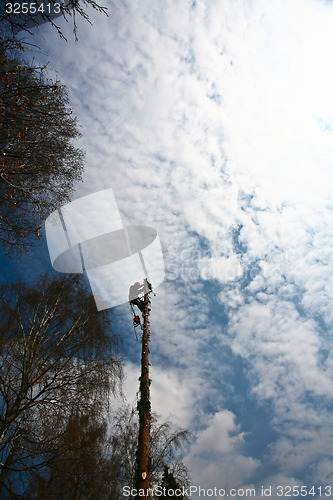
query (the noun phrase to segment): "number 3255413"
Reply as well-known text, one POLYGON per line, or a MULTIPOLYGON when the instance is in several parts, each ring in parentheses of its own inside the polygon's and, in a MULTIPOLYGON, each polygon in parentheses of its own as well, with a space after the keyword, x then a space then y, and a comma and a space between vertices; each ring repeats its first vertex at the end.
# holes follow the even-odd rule
POLYGON ((20 3, 16 2, 16 3, 7 2, 5 8, 5 13, 10 14, 30 14, 47 13, 45 14, 55 13, 57 14, 61 12, 60 7, 60 3, 56 3, 52 4, 48 3, 47 4, 41 3, 42 4, 30 3, 26 2, 20 3))

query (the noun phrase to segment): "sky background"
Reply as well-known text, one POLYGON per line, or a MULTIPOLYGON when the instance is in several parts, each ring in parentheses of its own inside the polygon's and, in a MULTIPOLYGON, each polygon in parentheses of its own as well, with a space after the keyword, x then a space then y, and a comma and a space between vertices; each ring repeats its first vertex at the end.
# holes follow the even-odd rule
MULTIPOLYGON (((259 500, 262 485, 273 487, 271 498, 277 498, 276 485, 333 486, 333 357, 332 353, 333 283, 333 81, 332 48, 333 2, 317 0, 165 0, 104 0, 109 9, 109 17, 89 11, 93 27, 78 19, 79 43, 74 42, 71 23, 59 22, 69 41, 61 41, 52 27, 43 25, 35 38, 46 54, 35 54, 36 60, 49 61, 50 77, 56 75, 68 87, 71 107, 79 119, 82 135, 79 144, 87 153, 84 181, 76 186, 76 198, 112 187, 125 220, 129 224, 150 225, 158 231, 165 259, 166 279, 153 296, 151 317, 152 409, 178 426, 189 429, 197 436, 184 455, 194 484, 207 488, 237 488, 256 487, 259 500)), ((140 347, 133 332, 128 304, 113 309, 114 326, 124 339, 126 377, 125 390, 129 403, 134 403, 138 387, 140 347)), ((17 273, 25 276, 52 269, 45 245, 17 263, 17 273)))

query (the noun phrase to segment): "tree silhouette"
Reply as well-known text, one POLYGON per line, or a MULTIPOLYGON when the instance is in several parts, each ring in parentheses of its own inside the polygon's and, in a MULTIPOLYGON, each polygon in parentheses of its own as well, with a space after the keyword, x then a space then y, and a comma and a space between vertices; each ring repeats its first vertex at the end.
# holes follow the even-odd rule
POLYGON ((27 497, 37 500, 82 500, 86 499, 103 500, 109 499, 110 483, 113 473, 113 466, 108 457, 108 450, 107 421, 105 417, 96 419, 90 414, 77 414, 73 412, 68 421, 66 429, 58 443, 58 448, 54 451, 52 459, 42 472, 38 470, 31 476, 29 485, 27 489, 27 497))
POLYGON ((86 415, 97 422, 107 410, 110 393, 115 391, 121 378, 121 367, 117 353, 117 338, 110 333, 110 320, 107 312, 97 312, 93 299, 78 275, 52 278, 45 276, 34 285, 29 287, 21 283, 4 286, 1 290, 0 319, 0 487, 16 493, 19 481, 26 482, 29 473, 54 461, 61 446, 61 439, 73 427, 74 415, 77 422, 86 415))
POLYGON ((173 472, 170 471, 168 466, 164 466, 164 471, 162 477, 161 486, 162 494, 158 497, 165 500, 173 500, 175 497, 175 492, 177 492, 177 499, 184 500, 185 496, 181 494, 181 487, 179 483, 175 478, 173 472))
MULTIPOLYGON (((113 417, 109 446, 110 460, 113 472, 110 484, 110 499, 119 500, 123 498, 122 488, 125 486, 130 487, 134 486, 135 478, 137 455, 137 449, 139 426, 136 410, 134 408, 127 407, 119 409, 113 417)), ((181 449, 184 444, 188 442, 191 436, 190 432, 180 428, 176 428, 169 422, 160 422, 157 416, 153 413, 151 419, 150 448, 152 460, 150 471, 150 488, 161 484, 163 471, 165 466, 169 466, 175 478, 181 485, 186 487, 189 483, 189 477, 187 469, 182 460, 176 460, 177 450, 181 449)))
MULTIPOLYGON (((102 418, 96 419, 89 414, 85 414, 78 417, 74 412, 69 419, 67 428, 62 437, 58 442, 58 447, 54 454, 53 459, 42 469, 36 470, 30 478, 30 483, 27 489, 27 498, 33 498, 37 500, 84 500, 88 499, 105 500, 123 500, 125 486, 132 488, 135 474, 138 431, 137 411, 127 406, 113 411, 109 422, 106 415, 102 418)), ((168 463, 168 470, 180 488, 189 486, 189 478, 187 468, 181 460, 175 460, 176 451, 189 439, 189 432, 179 429, 172 429, 171 423, 160 423, 157 417, 153 415, 152 421, 151 450, 157 462, 152 464, 151 487, 159 486, 163 488, 165 467, 168 463)))
POLYGON ((19 249, 27 251, 30 245, 37 243, 43 220, 56 208, 70 200, 75 182, 81 179, 83 167, 83 152, 72 145, 72 140, 79 136, 76 119, 69 108, 66 88, 58 82, 54 83, 48 81, 42 69, 22 64, 7 51, 0 48, 0 244, 9 256, 19 249))

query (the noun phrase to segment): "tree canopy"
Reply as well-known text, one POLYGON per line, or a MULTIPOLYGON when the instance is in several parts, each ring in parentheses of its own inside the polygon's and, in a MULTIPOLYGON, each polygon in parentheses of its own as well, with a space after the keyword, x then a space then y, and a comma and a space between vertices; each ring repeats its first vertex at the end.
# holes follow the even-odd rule
MULTIPOLYGON (((70 421, 68 431, 63 440, 56 460, 42 470, 38 470, 31 478, 29 496, 38 500, 87 500, 93 498, 97 500, 120 500, 124 498, 123 487, 132 488, 133 484, 136 464, 138 432, 139 424, 136 411, 129 406, 125 405, 112 410, 109 427, 107 421, 96 423, 87 414, 80 419, 76 418, 70 421)), ((163 488, 166 484, 170 489, 174 484, 178 487, 189 487, 189 477, 188 472, 183 462, 175 459, 178 450, 190 438, 190 433, 182 429, 176 429, 168 422, 161 423, 157 416, 153 414, 152 423, 151 446, 153 460, 151 478, 151 488, 158 485, 163 488), (166 467, 168 471, 168 484, 165 473, 166 467)))
POLYGON ((51 279, 46 275, 31 287, 21 283, 12 284, 2 287, 0 310, 0 487, 14 492, 20 480, 24 481, 28 473, 54 461, 64 435, 69 432, 74 415, 77 422, 86 415, 90 415, 90 421, 97 421, 107 412, 110 393, 116 391, 122 374, 117 345, 117 338, 110 332, 110 319, 107 312, 97 312, 93 298, 78 275, 62 276, 51 279))
MULTIPOLYGON (((135 484, 135 479, 137 459, 137 451, 139 428, 138 416, 136 410, 127 406, 119 409, 113 416, 111 423, 109 446, 110 459, 112 464, 112 475, 110 483, 110 498, 117 500, 123 499, 122 489, 124 486, 131 487, 135 484)), ((183 462, 177 458, 177 454, 185 444, 189 442, 191 435, 189 431, 179 428, 175 428, 173 424, 169 422, 161 422, 157 415, 152 412, 151 421, 150 444, 150 451, 152 459, 150 469, 150 489, 158 485, 162 485, 164 469, 167 466, 177 482, 181 485, 185 487, 189 485, 189 477, 187 469, 183 462)))
POLYGON ((36 244, 43 221, 52 211, 71 199, 75 182, 81 179, 84 161, 84 153, 72 144, 72 140, 80 136, 76 119, 68 106, 68 95, 65 87, 58 82, 53 83, 47 80, 44 69, 23 64, 8 51, 0 47, 0 244, 10 256, 17 249, 26 250, 31 244, 36 244))

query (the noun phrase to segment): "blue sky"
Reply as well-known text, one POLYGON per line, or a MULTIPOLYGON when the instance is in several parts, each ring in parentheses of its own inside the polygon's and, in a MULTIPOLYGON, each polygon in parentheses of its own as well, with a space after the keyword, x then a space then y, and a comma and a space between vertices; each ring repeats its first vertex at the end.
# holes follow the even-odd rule
MULTIPOLYGON (((151 320, 152 406, 157 413, 194 432, 197 438, 184 456, 195 484, 208 488, 256 487, 259 500, 261 484, 273 486, 272 498, 277 498, 276 485, 332 485, 333 453, 333 360, 332 353, 333 245, 332 223, 333 163, 332 39, 333 3, 319 0, 290 0, 133 1, 108 1, 109 18, 91 12, 93 27, 79 20, 79 43, 74 44, 70 23, 62 25, 69 41, 64 43, 48 25, 39 27, 46 59, 69 90, 71 105, 81 124, 80 146, 88 153, 83 183, 77 184, 76 198, 112 187, 120 198, 119 206, 127 223, 150 225, 158 231, 165 259, 166 278, 153 301, 151 320)), ((132 403, 138 390, 139 350, 132 329, 128 306, 122 305, 113 310, 116 327, 124 337, 126 374, 125 393, 132 403)), ((24 258, 18 266, 19 273, 50 269, 45 247, 32 253, 33 266, 24 258)))

